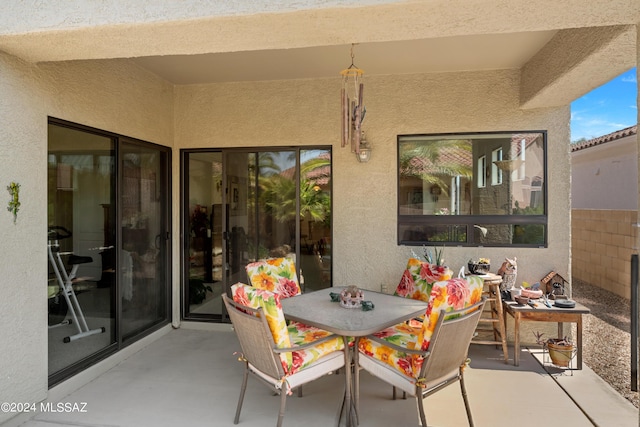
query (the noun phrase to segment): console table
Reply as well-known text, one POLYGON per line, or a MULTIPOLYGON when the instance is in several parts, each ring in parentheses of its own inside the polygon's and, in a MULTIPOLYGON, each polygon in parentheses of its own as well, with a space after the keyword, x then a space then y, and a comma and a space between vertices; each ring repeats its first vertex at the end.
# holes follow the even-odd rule
POLYGON ((528 305, 521 305, 515 302, 507 301, 503 301, 505 315, 505 319, 508 312, 515 320, 514 341, 514 365, 519 366, 520 346, 519 330, 521 322, 526 321, 558 322, 558 338, 564 337, 563 328, 563 322, 572 323, 576 323, 577 327, 576 348, 577 346, 577 369, 582 370, 582 314, 590 314, 590 309, 578 302, 574 308, 560 308, 553 306, 553 300, 551 300, 552 307, 550 308, 544 305, 541 301, 537 302, 537 307, 532 307, 528 305))

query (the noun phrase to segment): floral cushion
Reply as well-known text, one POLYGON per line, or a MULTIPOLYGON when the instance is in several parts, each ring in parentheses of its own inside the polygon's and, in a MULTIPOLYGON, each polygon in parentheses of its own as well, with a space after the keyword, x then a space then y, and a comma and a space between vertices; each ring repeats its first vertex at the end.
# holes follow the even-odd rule
MULTIPOLYGON (((267 290, 260 289, 241 283, 237 283, 231 287, 233 300, 239 304, 254 308, 262 308, 268 324, 278 348, 283 348, 301 346, 331 335, 330 332, 297 322, 292 322, 287 326, 280 301, 280 295, 267 290)), ((336 337, 303 350, 280 353, 280 357, 285 374, 290 375, 309 365, 322 356, 338 350, 342 350, 344 346, 342 338, 336 337)))
MULTIPOLYGON (((470 276, 465 279, 452 279, 434 282, 425 316, 425 320, 420 328, 405 324, 400 324, 379 332, 374 335, 390 343, 409 349, 416 349, 427 350, 441 310, 450 311, 457 310, 474 304, 482 300, 483 280, 476 276, 470 276)), ((362 338, 359 343, 359 351, 384 362, 394 367, 406 375, 414 378, 418 376, 423 361, 422 357, 395 350, 380 343, 367 338, 362 338)))
POLYGON ((300 294, 301 290, 296 273, 295 263, 289 258, 273 258, 248 264, 246 267, 247 274, 252 286, 277 293, 284 298, 300 294))
MULTIPOLYGON (((344 342, 341 336, 336 336, 306 349, 292 352, 292 363, 288 370, 284 370, 289 374, 294 373, 308 366, 321 357, 330 353, 344 349, 344 342)), ((288 327, 289 334, 293 347, 308 344, 332 334, 330 332, 298 322, 291 322, 288 327)))
POLYGON ((407 266, 393 295, 429 302, 432 287, 435 282, 451 279, 452 275, 452 271, 446 267, 433 265, 415 258, 409 258, 407 266))

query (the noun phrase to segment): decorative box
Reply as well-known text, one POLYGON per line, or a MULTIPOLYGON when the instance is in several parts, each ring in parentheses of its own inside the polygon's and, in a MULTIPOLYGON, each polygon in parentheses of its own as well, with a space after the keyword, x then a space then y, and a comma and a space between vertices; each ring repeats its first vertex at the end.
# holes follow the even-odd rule
POLYGON ((349 286, 342 291, 340 295, 340 303, 342 307, 347 308, 360 308, 363 300, 364 296, 363 292, 356 286, 349 286))

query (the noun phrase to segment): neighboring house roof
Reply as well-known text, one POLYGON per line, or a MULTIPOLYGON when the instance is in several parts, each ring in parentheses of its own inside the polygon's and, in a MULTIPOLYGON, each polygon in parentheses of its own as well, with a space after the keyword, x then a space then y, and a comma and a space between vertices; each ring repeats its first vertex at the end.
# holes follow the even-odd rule
POLYGON ((426 174, 437 174, 442 173, 442 165, 458 165, 471 170, 472 166, 471 150, 458 147, 445 147, 438 149, 438 157, 436 163, 426 157, 421 157, 417 156, 410 159, 406 168, 401 170, 402 175, 414 176, 418 176, 426 174))
MULTIPOLYGON (((306 176, 307 179, 314 180, 316 184, 321 185, 328 185, 331 173, 331 165, 323 165, 325 166, 320 166, 308 172, 306 176)), ((280 175, 288 179, 294 179, 296 170, 294 166, 281 172, 280 175)), ((331 160, 331 156, 329 152, 320 154, 315 159, 322 159, 330 161, 331 160)))
POLYGON ((536 142, 541 135, 540 133, 527 133, 525 134, 513 134, 511 142, 511 150, 515 158, 518 158, 521 154, 522 148, 521 141, 524 140, 525 142, 525 150, 529 148, 532 144, 536 142))
POLYGON ((591 147, 614 141, 628 136, 637 135, 637 124, 611 133, 606 135, 602 136, 579 143, 571 145, 571 151, 573 152, 585 149, 591 147))
MULTIPOLYGON (((441 165, 458 165, 472 171, 472 150, 458 147, 444 147, 439 150, 439 156, 436 163, 432 162, 429 158, 417 157, 412 158, 409 162, 406 169, 401 170, 402 174, 418 176, 425 174, 435 174, 442 173, 441 165)), ((522 149, 521 141, 525 140, 525 150, 537 141, 541 134, 539 133, 527 133, 525 134, 513 134, 511 138, 511 155, 515 158, 519 157, 522 149)), ((506 154, 504 160, 508 158, 509 154, 506 154)))

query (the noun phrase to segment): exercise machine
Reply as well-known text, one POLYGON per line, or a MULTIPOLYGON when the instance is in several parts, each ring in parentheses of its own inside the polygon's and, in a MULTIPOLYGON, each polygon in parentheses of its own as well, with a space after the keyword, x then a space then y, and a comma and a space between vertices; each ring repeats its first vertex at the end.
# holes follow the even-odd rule
MULTIPOLYGON (((66 319, 52 325, 49 325, 49 329, 72 324, 76 326, 77 332, 76 334, 64 337, 63 341, 66 343, 95 334, 103 333, 106 331, 105 327, 90 329, 89 328, 73 287, 73 281, 77 276, 77 272, 80 265, 93 262, 93 258, 89 256, 78 256, 70 252, 61 252, 59 240, 70 238, 72 233, 64 227, 56 226, 51 226, 48 231, 48 256, 59 287, 58 292, 52 291, 50 286, 49 298, 59 298, 61 294, 65 302, 59 301, 58 306, 58 316, 63 312, 62 316, 63 320, 66 316, 67 310, 71 315, 71 319, 66 319), (67 272, 62 256, 68 257, 67 262, 72 270, 67 272), (67 308, 64 309, 65 303, 67 308)), ((50 311, 52 305, 50 302, 50 311)))

